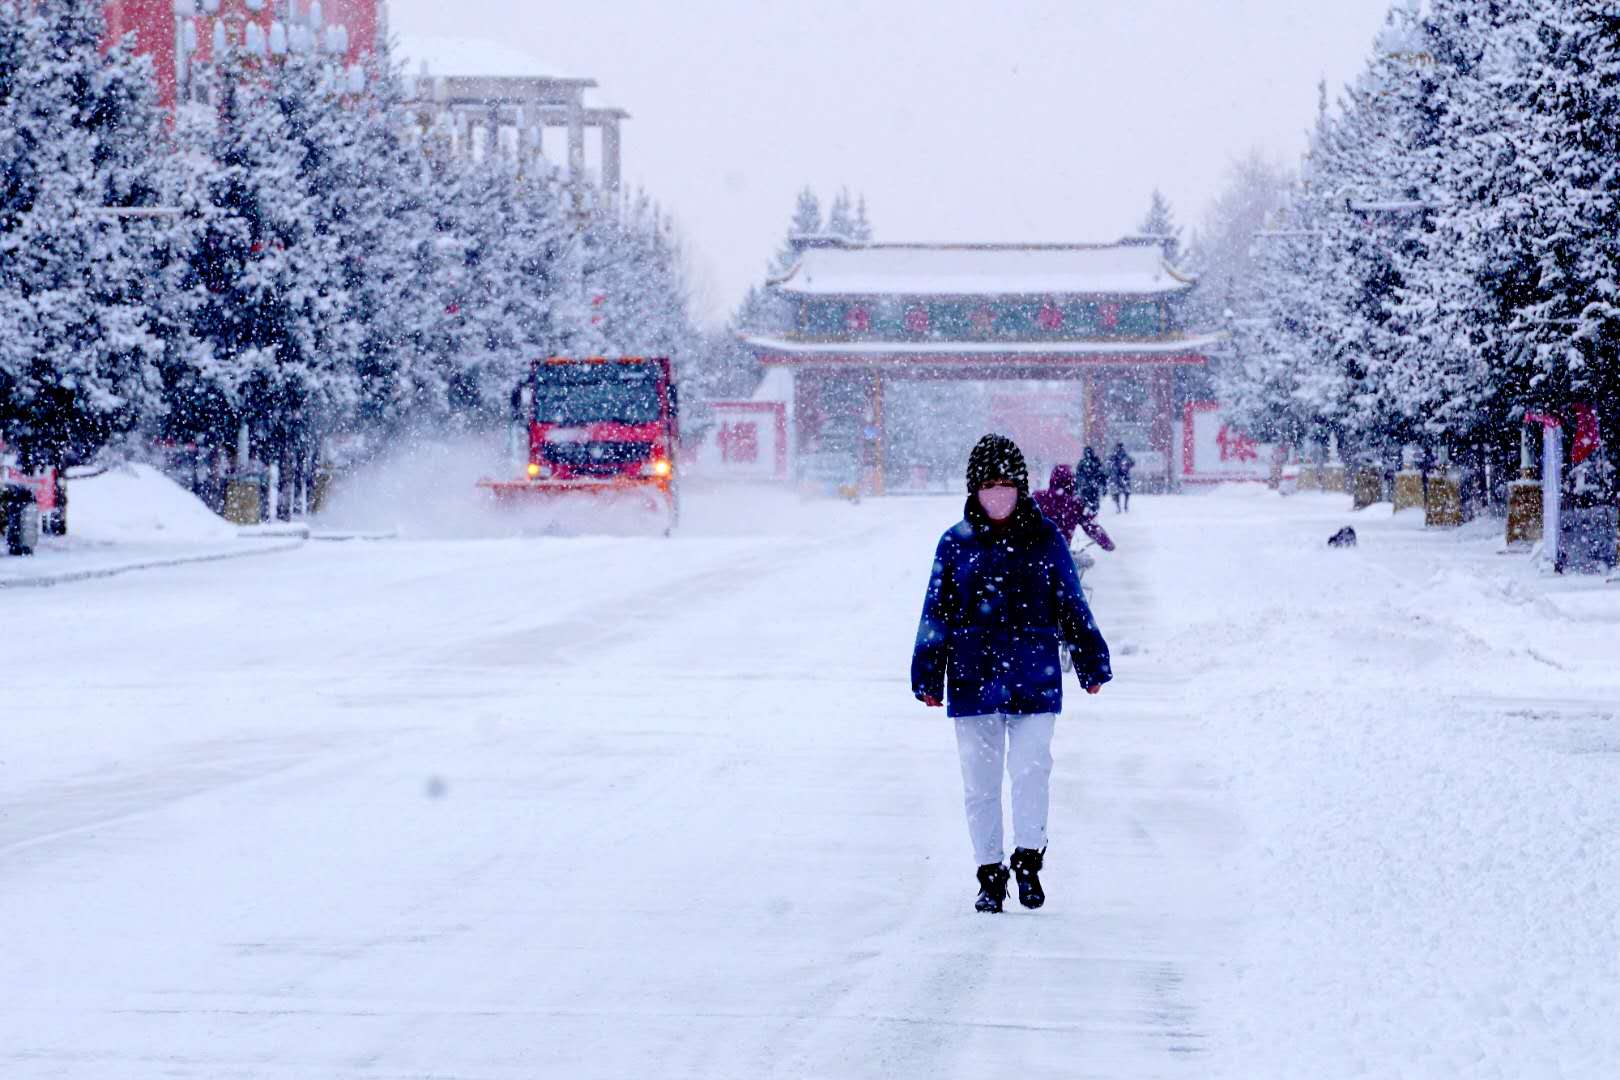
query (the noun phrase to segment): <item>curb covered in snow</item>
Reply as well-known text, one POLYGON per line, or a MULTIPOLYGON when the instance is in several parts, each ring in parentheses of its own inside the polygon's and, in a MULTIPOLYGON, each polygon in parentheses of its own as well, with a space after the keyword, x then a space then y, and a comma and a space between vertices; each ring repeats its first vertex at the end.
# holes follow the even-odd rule
POLYGON ((265 524, 237 527, 237 538, 248 540, 280 539, 285 540, 304 540, 309 538, 311 533, 310 526, 302 522, 265 524))
POLYGON ((45 587, 116 576, 129 572, 235 559, 293 551, 304 547, 304 540, 287 543, 263 544, 245 544, 241 550, 229 551, 215 551, 108 566, 23 577, 7 577, 0 574, 0 589, 36 587, 45 587))
POLYGON ((380 541, 389 541, 399 539, 399 533, 395 531, 361 531, 317 530, 310 533, 310 540, 321 542, 380 541))

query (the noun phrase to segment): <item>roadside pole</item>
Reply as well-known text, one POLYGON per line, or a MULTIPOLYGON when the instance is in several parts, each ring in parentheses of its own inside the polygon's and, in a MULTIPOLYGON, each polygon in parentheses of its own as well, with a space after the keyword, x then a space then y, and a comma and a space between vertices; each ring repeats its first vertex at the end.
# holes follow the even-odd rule
POLYGON ((1543 430, 1543 459, 1542 482, 1543 518, 1542 570, 1556 573, 1559 565, 1561 493, 1561 476, 1563 451, 1562 424, 1558 417, 1541 413, 1526 413, 1525 422, 1539 424, 1543 430))
POLYGON ((1556 572, 1559 566, 1561 511, 1561 471, 1563 451, 1562 427, 1554 421, 1544 424, 1544 451, 1543 484, 1544 527, 1543 566, 1556 572))

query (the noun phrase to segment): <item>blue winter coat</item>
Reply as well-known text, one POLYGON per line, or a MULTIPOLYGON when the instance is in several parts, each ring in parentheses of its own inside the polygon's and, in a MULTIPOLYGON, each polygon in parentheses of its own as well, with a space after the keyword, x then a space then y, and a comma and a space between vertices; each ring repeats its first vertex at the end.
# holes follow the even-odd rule
POLYGON ((941 536, 923 607, 912 663, 913 694, 945 700, 951 717, 1004 713, 1018 715, 1060 712, 1062 703, 1060 643, 1071 645, 1080 684, 1088 689, 1111 680, 1109 651, 1084 598, 1069 548, 1056 526, 1043 517, 1025 494, 1006 527, 996 531, 974 497, 969 498, 964 520, 941 536))

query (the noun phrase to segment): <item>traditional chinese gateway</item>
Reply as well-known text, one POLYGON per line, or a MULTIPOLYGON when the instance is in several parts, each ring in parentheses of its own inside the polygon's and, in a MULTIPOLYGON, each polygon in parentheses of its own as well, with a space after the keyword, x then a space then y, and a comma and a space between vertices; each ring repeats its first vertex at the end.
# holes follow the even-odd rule
POLYGON ((818 237, 804 239, 798 263, 771 287, 793 314, 791 329, 746 337, 766 369, 791 410, 796 454, 802 473, 829 459, 849 464, 849 472, 868 492, 926 484, 953 472, 983 424, 997 425, 1032 443, 1038 463, 1073 462, 1087 444, 1106 457, 1116 442, 1123 442, 1138 460, 1137 479, 1148 486, 1173 486, 1185 463, 1188 404, 1207 398, 1206 354, 1214 339, 1182 332, 1181 306, 1193 283, 1169 266, 1159 243, 1147 237, 1100 245, 852 245, 818 237))

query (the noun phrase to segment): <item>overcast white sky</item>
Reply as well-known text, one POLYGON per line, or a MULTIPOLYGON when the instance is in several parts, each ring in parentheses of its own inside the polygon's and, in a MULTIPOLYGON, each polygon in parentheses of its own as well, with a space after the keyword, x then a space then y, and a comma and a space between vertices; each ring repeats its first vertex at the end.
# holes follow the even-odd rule
POLYGON ((600 82, 593 101, 630 110, 625 139, 626 181, 646 186, 675 215, 700 279, 700 316, 720 318, 762 272, 784 234, 797 190, 810 183, 827 203, 841 184, 866 195, 879 241, 1107 241, 1134 229, 1156 184, 1172 199, 1182 224, 1194 225, 1217 188, 1227 160, 1254 145, 1293 163, 1314 113, 1318 78, 1337 88, 1361 66, 1389 0, 823 0, 813 3, 760 0, 456 0, 389 0, 393 30, 403 35, 487 38, 600 82))

